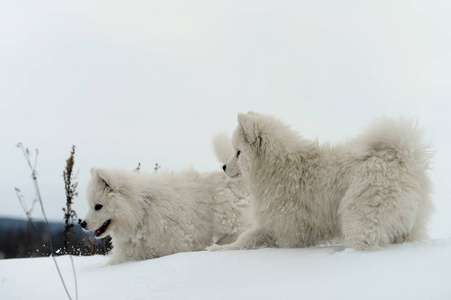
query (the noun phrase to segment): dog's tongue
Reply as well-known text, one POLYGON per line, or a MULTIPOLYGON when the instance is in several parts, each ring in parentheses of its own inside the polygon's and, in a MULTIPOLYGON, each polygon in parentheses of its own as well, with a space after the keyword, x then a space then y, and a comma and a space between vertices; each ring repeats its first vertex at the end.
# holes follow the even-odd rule
POLYGON ((96 237, 104 233, 107 227, 110 225, 111 220, 112 219, 108 220, 98 229, 94 232, 94 236, 96 237))

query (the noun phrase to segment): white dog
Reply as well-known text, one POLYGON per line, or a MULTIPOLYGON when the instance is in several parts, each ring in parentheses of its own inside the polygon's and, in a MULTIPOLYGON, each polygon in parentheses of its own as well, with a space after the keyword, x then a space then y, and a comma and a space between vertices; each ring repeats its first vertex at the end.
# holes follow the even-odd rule
MULTIPOLYGON (((89 212, 81 224, 86 230, 93 231, 96 239, 111 235, 113 245, 112 254, 108 264, 113 264, 159 257, 179 252, 203 250, 213 243, 230 243, 236 240, 240 233, 249 227, 248 219, 246 215, 249 198, 249 194, 243 182, 229 179, 222 171, 201 173, 191 170, 180 172, 165 172, 153 174, 145 174, 128 171, 109 169, 98 169, 92 168, 91 173, 92 177, 87 190, 87 198, 89 205, 89 212)), ((216 148, 217 157, 223 157, 228 149, 216 148)), ((215 143, 223 147, 227 143, 218 138, 215 143)))
POLYGON ((280 121, 269 116, 250 113, 238 115, 238 126, 232 137, 236 152, 223 168, 230 177, 236 177, 241 174, 247 180, 251 195, 251 203, 254 226, 246 231, 233 243, 221 246, 213 245, 208 250, 250 249, 267 246, 272 247, 304 247, 337 238, 347 247, 358 249, 380 248, 390 244, 427 238, 427 222, 432 210, 432 204, 430 198, 431 184, 427 173, 432 154, 427 144, 422 141, 422 135, 415 124, 409 121, 384 118, 376 122, 359 137, 346 143, 333 147, 303 138, 280 121))

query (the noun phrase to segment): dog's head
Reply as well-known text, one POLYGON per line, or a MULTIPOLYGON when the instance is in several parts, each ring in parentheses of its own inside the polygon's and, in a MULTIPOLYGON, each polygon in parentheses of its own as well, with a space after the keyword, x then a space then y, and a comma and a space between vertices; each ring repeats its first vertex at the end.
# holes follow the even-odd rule
POLYGON ((233 145, 235 150, 234 154, 223 167, 223 169, 227 175, 233 178, 242 174, 246 177, 249 172, 255 174, 259 172, 266 172, 265 169, 276 167, 277 162, 282 158, 291 152, 295 151, 296 146, 299 142, 300 136, 289 127, 279 120, 271 116, 263 115, 253 112, 246 114, 238 114, 238 125, 233 135, 233 145))
POLYGON ((103 238, 113 231, 121 228, 125 229, 130 228, 136 228, 138 216, 141 212, 140 206, 135 199, 134 191, 130 185, 130 180, 126 175, 126 171, 91 168, 91 179, 89 183, 86 196, 89 204, 89 210, 84 220, 80 223, 83 228, 88 231, 94 231, 95 238, 103 238))
POLYGON ((233 135, 233 144, 235 151, 234 153, 223 167, 224 172, 230 177, 237 177, 247 170, 245 165, 255 158, 262 150, 263 137, 264 133, 260 121, 264 116, 258 114, 250 111, 248 114, 238 114, 238 125, 233 135))

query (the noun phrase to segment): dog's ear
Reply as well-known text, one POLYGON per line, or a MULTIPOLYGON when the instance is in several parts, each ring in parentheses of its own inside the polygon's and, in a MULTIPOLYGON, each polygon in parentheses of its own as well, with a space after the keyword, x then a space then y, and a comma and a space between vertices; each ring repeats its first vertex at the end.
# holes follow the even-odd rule
POLYGON ((252 145, 255 144, 259 145, 260 144, 261 136, 260 130, 257 123, 255 118, 254 115, 250 114, 238 114, 238 122, 240 127, 242 128, 244 136, 248 143, 252 145))
POLYGON ((95 168, 91 168, 91 173, 92 177, 97 177, 97 178, 104 187, 104 189, 108 190, 109 191, 113 191, 113 189, 111 185, 109 175, 108 177, 108 172, 105 172, 105 170, 95 168))

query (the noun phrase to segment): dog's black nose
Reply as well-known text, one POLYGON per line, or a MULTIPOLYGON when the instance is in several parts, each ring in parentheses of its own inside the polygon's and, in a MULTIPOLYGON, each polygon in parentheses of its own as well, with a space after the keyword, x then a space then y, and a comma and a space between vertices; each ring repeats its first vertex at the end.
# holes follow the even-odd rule
POLYGON ((85 221, 82 221, 80 224, 82 228, 86 228, 87 224, 85 221))
POLYGON ((222 168, 225 173, 226 170, 226 165, 222 165, 224 166, 222 168))

